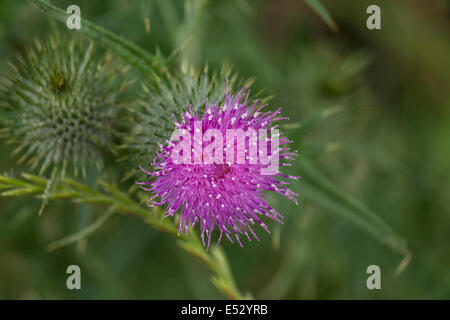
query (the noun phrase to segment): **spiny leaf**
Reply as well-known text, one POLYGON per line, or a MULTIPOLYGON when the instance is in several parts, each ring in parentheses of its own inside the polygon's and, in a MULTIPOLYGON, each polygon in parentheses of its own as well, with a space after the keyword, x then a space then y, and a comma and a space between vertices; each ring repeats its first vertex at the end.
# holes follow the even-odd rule
MULTIPOLYGON (((111 194, 104 194, 81 183, 75 180, 67 178, 63 178, 60 183, 56 192, 55 191, 49 199, 71 199, 76 202, 80 202, 92 204, 100 204, 108 206, 112 210, 116 210, 121 213, 139 216, 148 224, 156 229, 167 233, 176 237, 178 236, 178 229, 173 220, 163 218, 162 214, 155 209, 149 210, 141 207, 138 203, 131 201, 127 195, 116 188, 111 188, 106 182, 102 183, 111 194)), ((219 247, 214 249, 207 253, 196 235, 191 233, 191 237, 180 236, 180 246, 194 257, 205 263, 211 270, 214 274, 212 281, 223 294, 228 297, 234 299, 239 299, 244 298, 235 285, 226 257, 219 247)), ((0 182, 12 189, 12 192, 6 195, 15 196, 27 194, 43 194, 45 189, 42 185, 44 178, 35 176, 25 175, 32 181, 28 182, 0 175, 0 182)), ((88 228, 60 240, 50 245, 50 249, 54 249, 74 242, 93 233, 100 226, 109 219, 109 215, 105 215, 88 228)), ((51 183, 47 180, 44 185, 51 183)))
MULTIPOLYGON (((96 25, 81 17, 81 27, 80 31, 84 33, 96 42, 115 52, 118 55, 126 61, 137 68, 143 75, 149 78, 153 78, 153 75, 160 74, 165 68, 165 60, 160 56, 153 55, 138 46, 132 42, 126 39, 96 25)), ((45 13, 50 16, 65 24, 69 14, 57 7, 43 0, 28 0, 41 9, 45 13)))
POLYGON ((38 168, 41 175, 48 167, 60 167, 63 176, 69 164, 76 172, 81 168, 82 172, 87 162, 96 164, 99 169, 102 165, 102 150, 111 149, 116 130, 112 125, 120 106, 118 98, 122 85, 116 80, 123 68, 113 61, 109 52, 102 57, 96 57, 93 42, 83 42, 76 36, 68 38, 56 32, 42 41, 36 40, 33 47, 28 48, 24 57, 18 57, 18 67, 5 79, 1 80, 0 100, 4 101, 9 113, 9 121, 7 135, 17 146, 13 154, 20 154, 19 162, 28 161, 32 168, 38 168))
POLYGON ((0 182, 6 184, 4 185, 9 185, 15 187, 24 187, 29 185, 26 182, 10 177, 4 175, 0 175, 0 182))
POLYGON ((97 196, 101 195, 101 193, 96 190, 81 183, 73 179, 65 177, 61 180, 65 183, 66 183, 75 189, 87 194, 97 196))
POLYGON ((44 187, 47 185, 47 179, 43 178, 39 176, 26 173, 21 173, 22 176, 26 179, 34 183, 44 187))
POLYGON ((323 207, 342 216, 350 222, 359 227, 393 250, 405 256, 409 256, 410 254, 406 241, 399 235, 393 231, 391 227, 378 215, 356 199, 338 188, 330 181, 307 159, 304 157, 297 161, 298 168, 302 177, 303 183, 299 185, 302 194, 310 200, 314 202, 319 206, 323 207))
POLYGON ((115 212, 115 208, 111 207, 110 209, 93 223, 90 225, 84 228, 78 232, 65 237, 57 241, 50 243, 47 247, 47 251, 52 251, 74 243, 79 241, 88 237, 99 229, 113 216, 115 212))
POLYGON ((42 198, 43 200, 38 214, 40 215, 44 212, 43 211, 49 202, 51 197, 55 191, 59 183, 62 174, 62 170, 58 167, 54 167, 49 182, 47 182, 42 198))
POLYGON ((127 204, 134 205, 134 201, 124 193, 121 191, 116 187, 104 181, 100 181, 100 185, 118 199, 122 202, 127 204))
POLYGON ((42 188, 40 187, 23 187, 19 188, 2 192, 0 195, 5 197, 16 196, 30 195, 33 194, 40 193, 42 192, 42 188))

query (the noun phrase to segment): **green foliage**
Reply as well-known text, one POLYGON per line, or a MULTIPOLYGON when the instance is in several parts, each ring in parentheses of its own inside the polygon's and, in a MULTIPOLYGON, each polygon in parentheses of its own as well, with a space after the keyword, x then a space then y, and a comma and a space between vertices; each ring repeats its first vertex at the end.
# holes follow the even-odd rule
POLYGON ((338 27, 335 22, 334 20, 328 11, 319 0, 304 0, 307 5, 311 7, 311 9, 315 11, 318 16, 328 25, 330 29, 336 32, 338 31, 338 27))
MULTIPOLYGON (((126 39, 115 34, 92 23, 85 19, 81 19, 81 31, 87 35, 93 40, 107 47, 139 70, 142 74, 150 79, 164 70, 165 61, 159 56, 151 54, 126 39)), ((47 14, 65 24, 66 20, 69 15, 68 13, 52 5, 48 2, 43 0, 28 0, 47 14)))
POLYGON ((320 173, 308 159, 304 158, 297 162, 298 170, 302 175, 304 183, 299 188, 304 198, 310 200, 318 205, 327 208, 329 212, 334 212, 340 215, 356 226, 361 228, 392 249, 404 256, 404 258, 409 259, 411 254, 404 239, 393 231, 391 227, 384 222, 378 215, 356 199, 341 190, 320 173))
MULTIPOLYGON (((441 40, 448 34, 436 24, 427 23, 437 17, 423 6, 419 16, 411 6, 395 2, 383 4, 383 31, 370 33, 360 21, 369 2, 306 0, 302 3, 252 0, 171 0, 141 2, 107 1, 102 3, 82 1, 82 30, 69 32, 71 39, 58 33, 26 50, 8 77, 2 75, 2 102, 8 108, 0 108, 1 133, 14 144, 1 146, 1 166, 19 171, 40 168, 40 175, 23 174, 21 179, 9 174, 0 176, 1 213, 0 226, 0 297, 139 298, 220 298, 295 298, 448 298, 450 293, 448 213, 448 157, 449 119, 444 107, 450 102, 446 86, 449 44, 441 40), (190 107, 201 113, 206 100, 222 102, 227 78, 233 90, 252 83, 252 95, 263 88, 275 96, 270 107, 281 106, 292 121, 280 123, 299 151, 299 157, 288 173, 303 177, 291 187, 301 195, 298 208, 273 196, 271 200, 285 217, 285 225, 273 226, 272 236, 261 235, 261 243, 250 243, 240 249, 223 244, 206 252, 194 230, 175 239, 178 231, 178 219, 164 218, 162 210, 145 208, 145 197, 133 185, 138 165, 148 165, 159 145, 172 134, 174 120, 190 107), (73 261, 82 264, 88 276, 86 289, 78 295, 61 290, 60 270, 73 261), (382 266, 384 290, 376 293, 365 290, 365 268, 372 263, 382 266), (80 39, 85 36, 111 52, 100 58, 93 45, 80 39), (49 214, 37 217, 36 197, 49 214), (416 37, 398 36, 406 24, 416 37), (322 23, 315 24, 314 13, 335 33, 328 34, 322 23), (242 78, 223 64, 231 61, 242 78), (120 77, 124 64, 134 69, 120 77), (80 176, 67 169, 71 167, 86 174, 80 176), (18 164, 13 146, 22 154, 18 164), (96 162, 101 170, 91 169, 90 161, 96 162), (125 109, 120 94, 124 86, 125 109), (252 75, 257 81, 241 81, 252 75), (42 172, 54 166, 46 178, 42 172)), ((68 13, 44 0, 28 0, 33 6, 16 2, 1 3, 0 56, 6 60, 39 32, 49 32, 40 11, 64 24, 68 13)), ((7 71, 3 62, 0 72, 7 71)))
MULTIPOLYGON (((99 191, 70 178, 63 178, 61 182, 51 196, 51 200, 64 199, 70 199, 74 202, 92 205, 100 205, 109 207, 107 213, 94 223, 78 233, 67 237, 49 245, 48 249, 53 250, 75 242, 93 233, 109 219, 114 211, 127 215, 135 215, 140 217, 148 224, 158 230, 169 234, 178 238, 177 224, 172 221, 163 218, 163 214, 158 209, 150 210, 143 208, 130 197, 109 183, 101 181, 99 183, 104 190, 99 191)), ((232 299, 242 299, 243 297, 236 286, 225 256, 220 248, 214 248, 208 253, 192 229, 189 237, 181 236, 180 246, 190 254, 206 265, 214 273, 213 282, 224 295, 232 299)), ((18 179, 10 176, 0 175, 0 182, 5 190, 0 193, 1 196, 8 197, 32 195, 42 198, 48 185, 52 182, 41 177, 29 174, 22 174, 26 180, 18 179)))

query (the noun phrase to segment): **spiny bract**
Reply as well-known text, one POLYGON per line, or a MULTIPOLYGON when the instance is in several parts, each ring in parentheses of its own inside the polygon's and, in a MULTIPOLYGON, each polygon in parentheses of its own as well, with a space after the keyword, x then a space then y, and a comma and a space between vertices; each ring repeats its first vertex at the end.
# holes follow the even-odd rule
MULTIPOLYGON (((203 244, 209 248, 212 233, 216 226, 220 232, 218 244, 224 233, 231 243, 233 238, 242 246, 239 234, 243 234, 251 241, 249 232, 259 241, 251 226, 256 223, 269 232, 267 225, 261 219, 262 215, 280 222, 282 216, 266 202, 266 191, 274 191, 297 203, 296 194, 286 187, 287 183, 284 179, 298 179, 278 172, 272 175, 263 175, 260 169, 268 167, 260 163, 228 164, 207 164, 179 163, 173 159, 172 152, 182 140, 173 137, 163 145, 153 161, 156 171, 151 172, 141 168, 147 174, 154 178, 150 181, 137 183, 145 190, 153 193, 148 206, 167 205, 166 216, 171 216, 180 210, 179 232, 188 232, 188 227, 199 223, 203 244), (205 245, 205 232, 208 239, 205 245), (159 201, 152 200, 159 197, 159 201)), ((227 129, 257 130, 264 129, 274 129, 273 122, 284 118, 277 117, 281 110, 263 112, 264 105, 257 107, 258 101, 249 106, 247 104, 249 94, 244 94, 244 88, 235 95, 231 95, 227 90, 224 105, 206 103, 205 113, 201 115, 189 108, 189 112, 184 113, 179 124, 174 116, 173 130, 188 132, 193 138, 196 123, 200 122, 203 131, 213 128, 221 131, 224 137, 227 129)), ((288 145, 291 141, 280 135, 278 139, 279 147, 278 152, 280 160, 292 160, 297 152, 290 152, 288 145)), ((279 164, 286 166, 290 164, 284 162, 279 164)))
POLYGON ((73 167, 76 175, 80 167, 83 171, 87 161, 93 161, 99 168, 102 164, 100 150, 111 147, 113 134, 112 125, 118 106, 117 97, 120 89, 116 83, 117 74, 123 71, 112 61, 112 57, 109 53, 100 58, 96 58, 93 44, 78 39, 69 41, 59 33, 55 33, 44 42, 36 41, 34 47, 29 49, 25 57, 19 57, 19 67, 13 66, 13 73, 2 83, 1 92, 3 104, 13 113, 6 132, 12 141, 20 144, 13 153, 23 153, 18 162, 28 160, 34 168, 40 165, 40 173, 52 165, 62 170, 63 175, 69 164, 73 167))
MULTIPOLYGON (((172 115, 181 115, 187 106, 191 106, 195 112, 199 111, 207 99, 221 103, 225 101, 226 83, 221 80, 229 77, 231 72, 231 67, 224 65, 218 73, 209 72, 207 66, 200 72, 190 68, 186 71, 176 76, 166 75, 168 79, 164 80, 160 79, 155 85, 147 86, 143 86, 143 92, 138 106, 130 110, 134 115, 132 133, 129 137, 123 148, 127 150, 127 158, 134 159, 142 163, 151 163, 155 153, 158 149, 158 144, 163 143, 170 137, 174 130, 172 115)), ((232 86, 244 83, 237 80, 237 76, 230 77, 229 84, 232 86)), ((250 85, 253 80, 246 80, 244 85, 250 85)))

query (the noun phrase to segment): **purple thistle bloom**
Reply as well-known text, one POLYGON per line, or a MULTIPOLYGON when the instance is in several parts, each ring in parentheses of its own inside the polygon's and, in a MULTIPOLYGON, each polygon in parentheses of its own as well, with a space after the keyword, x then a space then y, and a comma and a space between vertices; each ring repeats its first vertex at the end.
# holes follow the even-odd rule
MULTIPOLYGON (((233 236, 242 248, 239 234, 243 234, 251 241, 248 231, 259 241, 251 226, 257 224, 270 233, 266 224, 261 220, 261 216, 266 216, 281 223, 282 216, 267 204, 265 191, 274 191, 297 203, 297 194, 286 187, 289 183, 281 180, 284 178, 297 180, 298 177, 284 175, 276 171, 270 175, 263 175, 261 169, 268 168, 268 164, 254 163, 246 160, 243 165, 235 162, 217 163, 175 163, 172 152, 182 140, 178 137, 169 139, 166 146, 160 145, 160 150, 153 161, 156 171, 150 172, 140 167, 142 171, 154 178, 150 182, 138 182, 141 188, 154 194, 148 201, 149 206, 167 205, 166 216, 172 216, 181 208, 179 231, 187 234, 189 225, 194 226, 199 223, 203 245, 209 248, 213 230, 217 227, 220 232, 217 244, 219 244, 223 234, 233 243, 233 236), (208 239, 205 245, 205 231, 208 239), (161 198, 158 203, 154 198, 161 198)), ((201 115, 193 113, 192 108, 182 116, 182 122, 178 123, 174 116, 174 128, 194 138, 194 148, 188 147, 192 152, 192 159, 195 159, 196 124, 201 124, 202 132, 213 128, 218 130, 225 136, 228 129, 238 129, 247 130, 276 129, 278 125, 272 126, 273 122, 287 118, 277 117, 281 110, 261 112, 266 105, 256 108, 258 100, 251 107, 247 106, 249 93, 244 94, 245 86, 234 96, 228 93, 228 86, 224 105, 220 106, 216 103, 209 106, 206 100, 205 114, 201 115)), ((288 144, 292 142, 280 135, 277 138, 277 158, 281 161, 277 165, 290 166, 280 160, 292 160, 297 151, 291 153, 288 144)), ((267 149, 267 154, 274 155, 273 141, 267 149)), ((200 153, 208 146, 203 145, 200 153)), ((233 143, 237 148, 237 138, 233 143)), ((244 145, 250 145, 250 141, 244 145)), ((272 130, 272 140, 274 135, 272 130)))

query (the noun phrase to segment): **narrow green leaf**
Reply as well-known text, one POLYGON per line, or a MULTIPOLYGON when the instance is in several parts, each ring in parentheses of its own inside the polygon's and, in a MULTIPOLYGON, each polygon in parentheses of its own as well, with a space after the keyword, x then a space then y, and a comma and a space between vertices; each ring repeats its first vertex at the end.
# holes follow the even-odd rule
POLYGON ((14 186, 19 187, 24 187, 29 185, 26 182, 13 178, 2 175, 0 175, 0 182, 6 185, 14 186))
POLYGON ((73 191, 63 191, 59 192, 56 192, 52 194, 51 198, 52 200, 65 199, 76 198, 81 196, 79 192, 73 191))
POLYGON ((52 195, 55 191, 60 181, 61 176, 62 172, 62 169, 58 167, 54 167, 50 179, 47 183, 43 194, 42 197, 43 200, 38 214, 40 215, 44 212, 43 211, 49 202, 52 195))
POLYGON ((106 190, 118 199, 125 204, 134 205, 134 201, 116 187, 106 182, 102 181, 99 181, 100 185, 106 190))
POLYGON ((111 207, 110 209, 93 223, 79 231, 75 233, 65 237, 57 241, 50 243, 47 247, 47 251, 52 251, 74 243, 79 241, 82 239, 86 238, 95 232, 99 229, 113 216, 115 212, 115 208, 111 207))
POLYGON ((336 213, 343 217, 350 222, 364 230, 378 240, 404 256, 410 255, 406 241, 396 233, 392 229, 387 223, 374 212, 368 208, 362 203, 350 195, 342 191, 338 188, 314 167, 314 165, 304 157, 297 162, 303 182, 300 186, 303 196, 314 202, 319 206, 336 213))
POLYGON ((78 182, 75 180, 68 178, 63 178, 62 181, 70 186, 75 189, 83 192, 84 193, 85 193, 97 196, 101 195, 101 193, 96 190, 78 182))
POLYGON ((81 203, 93 204, 100 205, 110 205, 114 202, 111 199, 105 196, 96 196, 92 197, 84 197, 76 199, 74 199, 74 202, 81 203))
POLYGON ((42 177, 26 173, 21 173, 22 176, 26 179, 38 185, 45 187, 47 184, 47 179, 46 179, 42 177))
POLYGON ((0 182, 0 190, 8 189, 12 187, 11 186, 6 184, 1 184, 0 182))
POLYGON ((5 191, 0 194, 0 195, 5 197, 12 196, 20 196, 33 194, 40 193, 44 190, 40 187, 24 187, 22 188, 21 188, 5 191))
POLYGON ((304 0, 307 5, 324 21, 333 32, 338 33, 339 29, 333 18, 331 16, 328 11, 324 6, 319 0, 304 0))
MULTIPOLYGON (((165 67, 165 63, 162 58, 162 57, 151 54, 130 41, 110 31, 100 27, 81 17, 81 27, 80 31, 84 33, 96 42, 113 51, 129 63, 134 66, 145 76, 149 78, 155 74, 161 74, 165 67)), ((65 24, 69 14, 57 7, 44 0, 27 0, 35 5, 45 13, 51 17, 65 24)))

